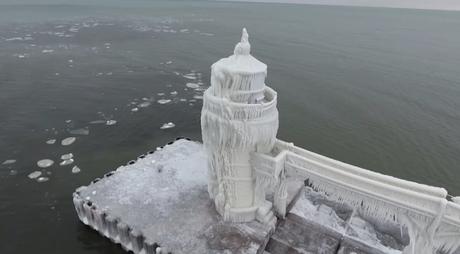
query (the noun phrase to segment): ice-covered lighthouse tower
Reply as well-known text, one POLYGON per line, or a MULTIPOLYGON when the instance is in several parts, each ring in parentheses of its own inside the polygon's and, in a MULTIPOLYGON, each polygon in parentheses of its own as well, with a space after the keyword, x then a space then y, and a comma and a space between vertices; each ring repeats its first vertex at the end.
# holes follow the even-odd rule
POLYGON ((247 29, 243 29, 241 41, 235 46, 234 54, 213 64, 211 68, 211 87, 205 91, 201 120, 203 141, 208 155, 209 175, 208 189, 210 197, 214 200, 216 209, 226 221, 241 222, 250 221, 256 218, 257 210, 263 205, 264 199, 257 198, 258 191, 256 187, 254 169, 250 162, 251 153, 255 152, 264 153, 270 151, 275 143, 278 126, 277 95, 275 91, 265 85, 265 78, 267 74, 267 66, 255 58, 250 53, 251 46, 249 45, 247 29))

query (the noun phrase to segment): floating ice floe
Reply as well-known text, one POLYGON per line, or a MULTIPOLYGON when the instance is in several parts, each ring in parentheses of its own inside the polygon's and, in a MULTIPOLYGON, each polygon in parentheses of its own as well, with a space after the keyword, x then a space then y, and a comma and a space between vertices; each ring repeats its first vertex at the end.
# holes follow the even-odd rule
POLYGON ((189 29, 180 29, 179 31, 182 33, 190 32, 189 31, 189 29))
POLYGON ((75 165, 74 167, 73 165, 71 172, 74 174, 79 173, 81 170, 79 167, 75 165))
POLYGON ((151 105, 151 103, 147 101, 146 101, 144 102, 143 102, 137 105, 138 107, 143 108, 147 107, 151 105))
POLYGON ((169 99, 161 99, 157 101, 157 103, 162 104, 166 104, 172 101, 169 99))
POLYGON ((73 121, 70 119, 66 120, 65 119, 65 123, 71 123, 73 121))
POLYGON ((50 179, 47 177, 39 177, 37 180, 37 182, 41 183, 44 182, 48 181, 50 179))
POLYGON ((74 159, 70 158, 71 159, 62 160, 64 161, 60 162, 60 166, 64 166, 72 164, 74 161, 74 159))
POLYGON ((167 61, 166 63, 167 65, 172 64, 172 61, 167 61))
POLYGON ((61 141, 61 145, 66 146, 70 145, 76 141, 76 138, 74 137, 69 137, 67 138, 66 138, 61 141))
POLYGON ((13 54, 13 56, 20 58, 24 58, 29 57, 29 54, 13 54))
POLYGON ((15 163, 17 161, 14 159, 9 159, 5 160, 2 164, 3 165, 7 165, 15 163))
POLYGON ((41 53, 51 53, 55 51, 52 49, 45 49, 41 51, 43 52, 41 53))
POLYGON ((171 122, 167 123, 166 123, 161 126, 160 129, 167 129, 175 127, 175 124, 171 122))
POLYGON ((184 98, 181 98, 180 101, 182 102, 186 102, 188 100, 184 98))
POLYGON ((71 159, 73 158, 73 154, 71 153, 67 153, 69 154, 64 154, 60 157, 62 160, 66 160, 71 159))
POLYGON ((195 89, 199 88, 199 85, 195 83, 186 83, 186 85, 188 88, 195 89))
POLYGON ((203 96, 201 95, 194 95, 193 98, 195 99, 202 100, 203 98, 203 96))
POLYGON ((11 37, 13 38, 8 38, 4 40, 6 41, 21 41, 25 40, 21 37, 11 37))
POLYGON ((178 92, 177 91, 173 91, 169 93, 174 96, 178 94, 178 92))
POLYGON ((190 73, 182 76, 185 78, 195 80, 196 78, 195 74, 194 73, 190 73))
POLYGON ((40 160, 37 162, 37 166, 41 168, 46 168, 52 166, 54 163, 54 161, 50 159, 43 159, 41 160, 40 160))
POLYGON ((79 135, 89 135, 89 128, 87 127, 85 127, 83 128, 71 130, 69 132, 70 134, 79 135))
POLYGON ((51 144, 49 145, 54 144, 55 144, 56 140, 57 139, 50 139, 46 141, 46 144, 51 144))
POLYGON ((137 112, 139 110, 136 106, 136 108, 132 108, 131 111, 133 112, 137 112))
POLYGON ((107 120, 106 123, 106 125, 110 126, 113 125, 114 125, 118 122, 115 120, 107 120))
POLYGON ((164 93, 157 93, 158 96, 162 96, 166 94, 164 93))
POLYGON ((214 36, 214 34, 212 33, 207 33, 204 32, 200 33, 200 35, 209 36, 214 36))
POLYGON ((17 175, 18 171, 13 169, 11 171, 10 169, 9 175, 11 175, 12 176, 17 175))
POLYGON ((106 123, 106 120, 95 120, 88 123, 92 124, 102 124, 106 123))
POLYGON ((32 179, 39 178, 37 177, 41 176, 42 172, 40 171, 35 171, 31 173, 28 175, 28 178, 32 179))

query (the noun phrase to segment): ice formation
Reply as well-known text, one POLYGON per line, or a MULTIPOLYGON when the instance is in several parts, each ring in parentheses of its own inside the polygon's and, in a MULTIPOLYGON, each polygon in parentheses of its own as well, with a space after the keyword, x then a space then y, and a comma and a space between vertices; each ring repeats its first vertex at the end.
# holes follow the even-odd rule
POLYGON ((226 221, 244 222, 256 219, 264 223, 273 223, 272 206, 282 218, 286 213, 287 179, 291 178, 307 180, 309 185, 316 191, 325 195, 332 200, 350 205, 366 216, 370 216, 382 222, 396 222, 406 227, 410 237, 410 244, 404 249, 403 254, 430 254, 442 249, 450 253, 460 247, 460 207, 455 198, 448 202, 446 189, 411 182, 377 173, 350 165, 316 154, 282 141, 276 139, 278 124, 278 112, 276 106, 277 93, 264 84, 268 67, 250 55, 250 46, 247 33, 244 28, 241 42, 236 45, 233 56, 219 60, 211 66, 211 87, 205 91, 201 118, 203 142, 208 156, 208 191, 215 204, 216 209, 226 221), (267 188, 274 189, 273 205, 264 198, 267 188))
POLYGON ((171 122, 167 122, 169 123, 165 123, 159 128, 162 129, 169 129, 175 127, 175 124, 171 122))
POLYGON ((63 166, 64 166, 72 164, 74 161, 74 159, 70 158, 71 159, 66 159, 59 163, 61 164, 58 165, 63 166))
POLYGON ((113 125, 114 125, 118 122, 115 120, 107 120, 106 123, 106 125, 110 126, 113 125))
POLYGON ((46 143, 47 144, 55 144, 56 140, 57 139, 49 139, 51 140, 47 140, 46 143))
POLYGON ((28 178, 32 179, 39 178, 37 177, 41 176, 42 172, 40 171, 35 171, 31 173, 28 175, 28 178))
POLYGON ((74 137, 69 137, 67 138, 66 138, 61 141, 61 145, 66 146, 73 144, 76 140, 76 138, 74 137))
POLYGON ((236 45, 232 56, 220 60, 211 66, 211 87, 205 91, 201 119, 203 142, 208 154, 208 166, 209 174, 208 191, 210 196, 214 201, 217 211, 223 216, 226 221, 242 222, 254 220, 259 211, 262 216, 260 219, 268 223, 275 223, 276 219, 271 212, 271 204, 267 204, 264 198, 256 198, 256 191, 267 183, 254 183, 254 171, 250 161, 250 153, 255 152, 269 152, 275 143, 278 126, 278 112, 276 106, 276 92, 265 85, 264 81, 267 73, 267 66, 250 55, 250 47, 247 30, 243 29, 241 41, 236 45))
POLYGON ((7 159, 9 160, 5 160, 2 164, 2 165, 6 165, 13 164, 17 161, 13 159, 7 159))
POLYGON ((54 161, 50 159, 43 159, 41 160, 40 160, 37 162, 37 166, 41 168, 46 168, 52 166, 54 163, 54 161))
POLYGON ((80 172, 82 170, 77 166, 73 166, 71 172, 74 174, 76 174, 80 172))

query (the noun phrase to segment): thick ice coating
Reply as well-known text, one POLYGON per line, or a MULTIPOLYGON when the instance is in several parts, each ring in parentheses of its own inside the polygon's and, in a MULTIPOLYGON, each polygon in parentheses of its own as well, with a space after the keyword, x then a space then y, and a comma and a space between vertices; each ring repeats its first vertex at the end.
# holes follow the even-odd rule
MULTIPOLYGON (((278 126, 278 112, 276 106, 277 93, 265 85, 265 79, 267 72, 267 66, 250 55, 250 47, 247 30, 243 29, 241 41, 236 45, 233 55, 222 59, 211 66, 211 87, 205 91, 203 105, 201 121, 203 141, 207 151, 209 167, 209 178, 208 189, 210 196, 214 201, 217 211, 228 221, 249 221, 256 218, 257 209, 266 204, 255 200, 255 177, 250 161, 250 153, 255 152, 269 152, 275 143, 278 126)), ((270 211, 266 219, 272 222, 277 221, 270 211)))

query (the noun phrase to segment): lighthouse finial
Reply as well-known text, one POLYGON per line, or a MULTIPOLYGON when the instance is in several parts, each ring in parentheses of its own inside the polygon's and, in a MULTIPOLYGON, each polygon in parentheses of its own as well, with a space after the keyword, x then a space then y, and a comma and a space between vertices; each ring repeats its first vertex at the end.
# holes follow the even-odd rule
POLYGON ((246 42, 248 43, 249 42, 248 40, 249 36, 247 32, 246 28, 243 28, 242 33, 241 43, 242 41, 243 43, 246 42))
POLYGON ((249 36, 245 27, 244 29, 243 27, 241 41, 235 46, 234 53, 236 55, 249 55, 250 53, 250 49, 251 47, 248 40, 249 36))

